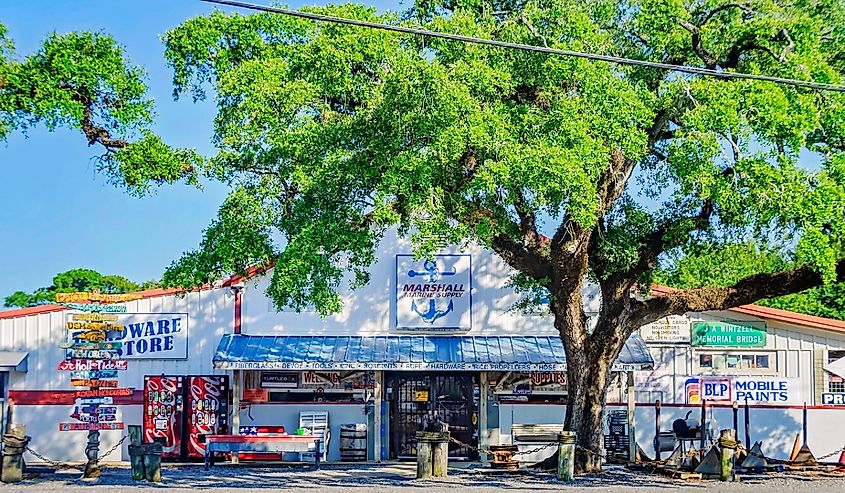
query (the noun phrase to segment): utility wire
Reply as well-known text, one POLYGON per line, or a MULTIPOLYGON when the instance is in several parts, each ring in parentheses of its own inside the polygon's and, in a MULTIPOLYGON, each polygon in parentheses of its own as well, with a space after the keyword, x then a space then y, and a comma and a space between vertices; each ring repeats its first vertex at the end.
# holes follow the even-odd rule
POLYGON ((845 86, 761 75, 723 71, 690 66, 686 66, 589 53, 487 39, 433 31, 422 28, 399 26, 325 15, 230 0, 201 0, 206 2, 285 15, 317 21, 350 25, 388 31, 438 38, 455 41, 566 56, 630 65, 715 77, 723 79, 742 79, 764 81, 821 90, 845 92, 845 86))

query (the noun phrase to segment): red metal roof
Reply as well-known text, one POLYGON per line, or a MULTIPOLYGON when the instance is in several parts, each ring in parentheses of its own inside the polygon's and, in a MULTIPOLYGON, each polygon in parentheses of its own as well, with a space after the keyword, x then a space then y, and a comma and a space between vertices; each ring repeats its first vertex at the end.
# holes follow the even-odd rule
MULTIPOLYGON (((6 319, 59 311, 70 310, 66 306, 54 304, 44 305, 0 311, 0 319, 6 319)), ((193 291, 201 291, 213 289, 213 285, 205 285, 191 290, 187 290, 175 288, 157 288, 136 292, 141 295, 141 299, 145 299, 193 291)), ((219 287, 228 287, 239 282, 246 280, 261 274, 272 268, 273 264, 272 263, 265 265, 259 265, 248 268, 244 276, 236 275, 230 277, 221 283, 219 287)))
MULTIPOLYGON (((761 318, 779 321, 814 328, 838 332, 845 332, 845 321, 838 320, 820 317, 774 308, 758 305, 743 305, 726 310, 734 312, 741 313, 761 318)), ((657 295, 663 295, 668 294, 676 290, 670 287, 653 285, 651 293, 657 295)))

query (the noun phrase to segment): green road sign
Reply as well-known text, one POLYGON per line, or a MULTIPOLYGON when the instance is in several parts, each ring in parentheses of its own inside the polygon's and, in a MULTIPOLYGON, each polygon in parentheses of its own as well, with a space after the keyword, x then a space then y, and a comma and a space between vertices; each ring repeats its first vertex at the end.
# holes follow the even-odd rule
POLYGON ((766 343, 767 328, 765 322, 734 322, 697 321, 692 323, 692 330, 691 345, 696 346, 717 346, 740 347, 764 347, 766 343))

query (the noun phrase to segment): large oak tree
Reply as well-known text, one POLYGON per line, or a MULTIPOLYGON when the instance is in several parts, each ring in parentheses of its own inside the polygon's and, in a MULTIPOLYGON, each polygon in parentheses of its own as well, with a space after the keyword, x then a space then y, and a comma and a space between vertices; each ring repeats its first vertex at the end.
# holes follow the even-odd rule
MULTIPOLYGON (((431 254, 441 242, 476 242, 495 250, 517 273, 513 283, 527 290, 550 292, 550 309, 567 353, 569 396, 565 426, 578 432, 578 469, 596 471, 601 443, 602 415, 611 366, 627 337, 640 326, 671 314, 723 309, 845 279, 845 99, 842 94, 753 81, 727 81, 672 72, 420 38, 267 14, 231 15, 217 13, 187 21, 165 35, 166 54, 174 72, 175 94, 203 98, 208 90, 219 106, 214 128, 218 153, 205 161, 167 149, 166 174, 154 160, 133 159, 124 172, 120 155, 105 170, 138 192, 151 181, 168 181, 200 172, 230 183, 233 189, 199 247, 172 265, 163 280, 175 285, 190 285, 243 269, 253 262, 276 260, 268 293, 279 306, 315 307, 325 314, 340 310, 338 290, 348 272, 353 272, 353 287, 366 283, 380 237, 391 227, 414 239, 419 254, 431 254), (796 261, 787 269, 752 274, 726 286, 709 285, 652 298, 642 292, 661 256, 727 238, 774 245, 796 261), (580 290, 591 279, 601 286, 602 302, 596 325, 589 330, 580 290)), ((422 0, 399 16, 352 5, 316 9, 324 13, 388 23, 418 23, 438 31, 715 69, 839 83, 845 70, 845 6, 842 0, 750 0, 552 0, 546 1, 422 0)))

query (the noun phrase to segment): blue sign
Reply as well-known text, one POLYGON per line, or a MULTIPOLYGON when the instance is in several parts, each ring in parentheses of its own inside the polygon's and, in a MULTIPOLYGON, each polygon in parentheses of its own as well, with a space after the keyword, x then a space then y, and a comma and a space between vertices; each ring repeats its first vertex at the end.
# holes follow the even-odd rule
POLYGON ((438 255, 431 259, 415 260, 412 255, 401 254, 396 256, 396 329, 406 329, 436 331, 468 331, 472 328, 471 273, 471 256, 464 254, 438 255))

